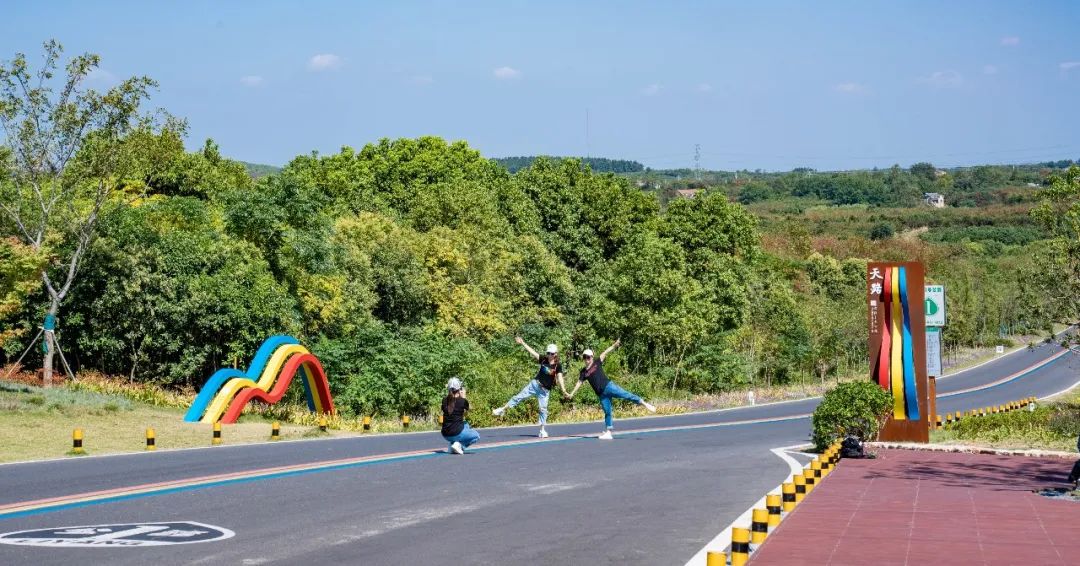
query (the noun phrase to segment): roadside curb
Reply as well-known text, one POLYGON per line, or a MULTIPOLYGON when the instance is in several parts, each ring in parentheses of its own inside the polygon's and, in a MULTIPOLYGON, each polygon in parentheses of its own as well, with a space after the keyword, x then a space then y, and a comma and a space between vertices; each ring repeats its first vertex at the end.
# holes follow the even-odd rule
POLYGON ((789 456, 789 452, 802 453, 801 450, 814 446, 808 443, 786 447, 770 449, 773 453, 785 460, 789 465, 792 475, 789 482, 785 482, 770 490, 687 561, 686 566, 698 566, 703 563, 709 566, 742 566, 749 561, 771 531, 783 524, 782 520, 788 516, 802 500, 834 470, 840 461, 840 443, 836 442, 821 454, 814 455, 813 460, 804 466, 789 456), (768 522, 762 522, 768 517, 768 522))
POLYGON ((1041 450, 1019 450, 999 449, 966 445, 932 445, 912 443, 882 442, 867 442, 866 445, 874 448, 940 452, 982 454, 1009 456, 1020 456, 1046 458, 1077 459, 1078 454, 1072 452, 1041 450))

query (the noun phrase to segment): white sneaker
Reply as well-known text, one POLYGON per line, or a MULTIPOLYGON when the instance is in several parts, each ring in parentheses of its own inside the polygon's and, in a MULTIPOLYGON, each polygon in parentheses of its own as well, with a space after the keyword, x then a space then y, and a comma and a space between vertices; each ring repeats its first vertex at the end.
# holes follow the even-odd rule
POLYGON ((541 438, 547 438, 550 436, 549 435, 546 430, 545 431, 542 427, 539 432, 538 437, 541 438))
POLYGON ((458 442, 454 442, 450 447, 451 451, 459 455, 463 455, 464 453, 462 445, 458 442))
POLYGON ((647 402, 643 401, 642 404, 649 412, 654 413, 656 412, 656 407, 653 405, 647 402))
POLYGON ((495 416, 500 417, 504 414, 506 410, 506 406, 503 406, 492 410, 492 414, 495 416))
POLYGON ((605 430, 604 432, 600 434, 597 438, 601 440, 612 440, 613 436, 611 430, 605 430))

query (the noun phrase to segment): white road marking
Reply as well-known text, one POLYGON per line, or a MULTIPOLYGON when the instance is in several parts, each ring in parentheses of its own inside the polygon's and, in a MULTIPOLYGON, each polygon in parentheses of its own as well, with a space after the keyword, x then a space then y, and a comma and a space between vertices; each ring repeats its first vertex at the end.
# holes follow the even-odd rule
MULTIPOLYGON (((715 537, 703 547, 687 562, 685 566, 702 566, 706 562, 708 551, 723 551, 730 545, 732 531, 736 526, 743 525, 749 528, 754 508, 764 508, 766 501, 766 496, 762 496, 759 500, 752 505, 715 537)), ((805 467, 788 453, 789 452, 806 448, 806 443, 787 447, 774 448, 770 451, 786 462, 789 466, 791 474, 801 474, 805 467)), ((778 494, 782 492, 782 483, 765 494, 778 494)))

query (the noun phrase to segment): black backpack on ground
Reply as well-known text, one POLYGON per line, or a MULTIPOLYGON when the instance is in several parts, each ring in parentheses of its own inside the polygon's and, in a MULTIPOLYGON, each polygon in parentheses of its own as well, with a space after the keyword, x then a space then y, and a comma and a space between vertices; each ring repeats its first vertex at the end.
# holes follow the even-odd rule
POLYGON ((842 458, 865 458, 866 456, 863 446, 857 437, 849 435, 842 441, 840 453, 842 458))

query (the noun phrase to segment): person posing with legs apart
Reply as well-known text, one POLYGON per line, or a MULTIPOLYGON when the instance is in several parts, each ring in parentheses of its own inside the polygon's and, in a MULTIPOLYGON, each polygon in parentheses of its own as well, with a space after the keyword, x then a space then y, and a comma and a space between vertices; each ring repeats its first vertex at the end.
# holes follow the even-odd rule
POLYGON ((605 415, 605 431, 598 436, 598 439, 611 440, 613 436, 612 399, 617 398, 625 399, 641 405, 651 412, 655 412, 656 408, 638 396, 625 390, 613 382, 609 380, 604 371, 603 363, 607 356, 621 344, 621 340, 617 340, 595 360, 591 349, 587 349, 582 353, 585 365, 580 372, 579 380, 568 396, 572 398, 583 382, 588 381, 599 399, 605 415))
POLYGON ((445 440, 450 444, 447 452, 462 455, 465 449, 479 440, 479 434, 464 419, 465 412, 469 409, 469 403, 466 397, 466 392, 461 380, 455 377, 450 379, 447 384, 448 393, 442 404, 442 408, 444 417, 441 432, 445 440))
POLYGON ((540 426, 539 437, 544 439, 549 436, 545 429, 548 411, 549 393, 557 382, 564 395, 568 395, 563 380, 563 368, 559 359, 557 345, 549 344, 546 350, 545 356, 542 357, 520 337, 516 337, 515 341, 524 348, 535 360, 539 361, 540 366, 537 374, 524 388, 504 405, 493 410, 493 415, 501 417, 506 411, 530 397, 536 397, 539 405, 539 422, 540 426))

